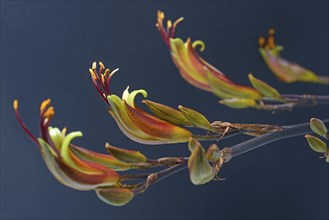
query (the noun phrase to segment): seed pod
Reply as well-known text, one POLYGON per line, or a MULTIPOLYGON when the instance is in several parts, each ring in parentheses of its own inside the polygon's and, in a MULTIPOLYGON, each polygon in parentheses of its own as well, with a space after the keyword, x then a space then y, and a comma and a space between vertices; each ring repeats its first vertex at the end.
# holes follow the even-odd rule
POLYGON ((311 118, 310 121, 310 126, 312 130, 313 131, 317 134, 324 137, 327 137, 327 129, 324 123, 319 119, 315 118, 311 118))
POLYGON ((326 143, 324 142, 320 139, 312 135, 307 134, 306 136, 305 134, 305 137, 307 140, 310 147, 315 151, 320 153, 324 153, 328 150, 327 147, 326 143))

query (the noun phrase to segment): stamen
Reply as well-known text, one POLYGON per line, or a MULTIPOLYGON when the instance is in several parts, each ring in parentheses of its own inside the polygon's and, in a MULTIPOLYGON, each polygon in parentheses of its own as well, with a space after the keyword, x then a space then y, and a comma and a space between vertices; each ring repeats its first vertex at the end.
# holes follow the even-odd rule
POLYGON ((163 12, 159 10, 158 9, 157 14, 158 19, 159 19, 163 20, 165 17, 165 16, 164 12, 163 12))
POLYGON ((258 43, 261 48, 262 47, 264 46, 265 42, 265 38, 261 36, 260 38, 259 36, 258 43))
POLYGON ((107 79, 109 77, 110 71, 109 69, 106 69, 103 75, 104 75, 104 78, 107 79))
POLYGON ((175 37, 174 36, 175 31, 178 24, 184 20, 184 19, 185 18, 181 17, 179 18, 175 21, 171 30, 170 37, 171 38, 175 37))
POLYGON ((104 64, 101 62, 99 62, 99 66, 100 66, 99 70, 99 74, 100 76, 105 68, 104 64))
POLYGON ((43 101, 40 106, 40 112, 43 112, 46 107, 51 103, 51 99, 47 99, 43 101))
POLYGON ((24 131, 33 142, 40 148, 40 147, 39 143, 37 139, 30 131, 27 127, 22 120, 18 111, 18 101, 15 99, 13 103, 13 107, 15 112, 16 119, 17 119, 19 124, 22 128, 24 131))
POLYGON ((172 26, 172 24, 171 20, 167 20, 167 33, 169 33, 172 26))
POLYGON ((275 34, 275 30, 276 29, 272 28, 268 30, 268 34, 270 35, 274 35, 275 34))
POLYGON ((55 115, 54 107, 52 106, 50 106, 46 111, 44 114, 44 117, 50 119, 55 115))
POLYGON ((97 68, 97 64, 98 63, 94 62, 92 64, 92 70, 96 70, 97 68))
POLYGON ((18 100, 15 99, 13 103, 13 107, 16 112, 18 109, 18 100))

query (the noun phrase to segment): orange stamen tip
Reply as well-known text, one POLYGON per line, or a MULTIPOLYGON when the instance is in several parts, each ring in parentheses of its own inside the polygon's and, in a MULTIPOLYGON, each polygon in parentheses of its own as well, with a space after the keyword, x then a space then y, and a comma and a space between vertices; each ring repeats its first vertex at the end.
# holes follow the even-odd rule
POLYGON ((91 69, 89 69, 90 74, 93 80, 94 79, 95 80, 96 78, 97 80, 97 78, 93 70, 91 69))
POLYGON ((16 98, 13 102, 13 106, 14 110, 17 110, 18 108, 18 101, 16 98))
POLYGON ((101 62, 99 62, 99 64, 100 68, 105 69, 105 67, 103 63, 101 62))
POLYGON ((164 12, 163 12, 159 10, 158 10, 157 14, 158 18, 163 19, 164 19, 165 15, 164 12))
POLYGON ((97 66, 97 63, 95 62, 92 63, 92 68, 90 69, 95 70, 96 70, 97 66))
POLYGON ((43 101, 40 106, 40 111, 42 111, 51 103, 51 99, 47 99, 43 101))
POLYGON ((54 116, 55 112, 53 107, 52 106, 48 108, 44 114, 45 119, 46 118, 50 118, 54 116))
POLYGON ((275 34, 275 30, 276 29, 272 28, 268 30, 268 33, 271 35, 275 34))
POLYGON ((264 46, 265 42, 265 38, 263 37, 259 37, 258 42, 260 46, 264 46))
POLYGON ((171 20, 168 20, 167 23, 167 28, 171 28, 172 27, 172 23, 171 20))

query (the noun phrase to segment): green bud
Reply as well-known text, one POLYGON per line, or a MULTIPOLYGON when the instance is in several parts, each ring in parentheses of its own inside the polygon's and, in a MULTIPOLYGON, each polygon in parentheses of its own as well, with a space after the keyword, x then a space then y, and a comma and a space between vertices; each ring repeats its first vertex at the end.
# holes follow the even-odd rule
POLYGON ((191 155, 188 161, 188 165, 191 182, 196 185, 199 185, 204 184, 210 181, 214 178, 214 172, 213 168, 209 163, 206 157, 205 151, 199 142, 190 140, 190 141, 193 145, 193 147, 191 155))
POLYGON ((211 126, 210 122, 206 119, 207 118, 200 113, 194 110, 184 107, 180 105, 178 107, 185 117, 187 119, 195 126, 201 128, 205 129, 209 129, 211 126))
POLYGON ((171 123, 179 125, 184 125, 189 126, 193 124, 188 120, 185 117, 183 113, 175 109, 165 105, 148 100, 143 100, 142 102, 147 105, 147 106, 153 114, 162 119, 171 123))
POLYGON ((117 147, 112 146, 108 143, 106 143, 106 148, 110 154, 120 161, 127 163, 139 163, 146 162, 147 160, 146 156, 141 153, 138 151, 129 150, 117 147))
POLYGON ((121 206, 125 205, 129 202, 131 201, 134 196, 134 194, 130 189, 124 188, 100 188, 95 190, 98 197, 100 199, 106 203, 115 206, 121 206))
POLYGON ((315 151, 320 153, 324 153, 328 151, 327 146, 325 142, 324 142, 320 139, 312 135, 307 134, 306 136, 305 134, 305 137, 307 140, 310 147, 315 151))
POLYGON ((257 105, 256 101, 251 99, 243 99, 237 98, 234 98, 230 99, 226 99, 220 100, 220 103, 227 106, 232 108, 236 108, 238 109, 252 107, 257 105))
POLYGON ((266 83, 256 78, 250 73, 248 76, 251 83, 254 88, 259 92, 266 97, 280 99, 280 94, 277 90, 266 83))
POLYGON ((327 137, 327 129, 324 123, 319 119, 315 118, 311 118, 310 121, 310 126, 312 130, 313 131, 317 134, 324 137, 327 137))

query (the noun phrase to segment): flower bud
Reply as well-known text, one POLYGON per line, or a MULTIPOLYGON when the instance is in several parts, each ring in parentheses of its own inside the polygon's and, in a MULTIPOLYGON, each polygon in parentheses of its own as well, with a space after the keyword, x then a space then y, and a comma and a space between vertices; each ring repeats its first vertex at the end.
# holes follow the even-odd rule
POLYGON ((324 153, 328 151, 327 146, 325 142, 324 142, 320 139, 312 135, 307 134, 306 136, 305 134, 305 137, 307 140, 310 147, 315 151, 320 153, 324 153))
POLYGON ((189 143, 191 146, 191 148, 189 147, 192 152, 190 157, 188 161, 188 165, 191 182, 196 185, 199 185, 204 184, 210 181, 214 178, 214 170, 212 166, 209 163, 206 157, 205 151, 199 142, 192 138, 191 137, 189 143))
POLYGON ((253 87, 263 95, 266 97, 278 99, 280 99, 280 94, 277 90, 266 83, 256 78, 250 73, 248 76, 251 83, 253 87))
POLYGON ((224 99, 219 101, 220 103, 229 107, 238 109, 252 107, 256 106, 257 104, 255 100, 249 99, 232 98, 230 99, 224 99))
POLYGON ((186 118, 195 126, 196 126, 200 128, 206 129, 210 129, 211 125, 209 121, 207 120, 205 116, 204 116, 200 113, 194 110, 184 107, 180 105, 179 107, 178 107, 185 117, 186 118))
POLYGON ((110 188, 100 188, 95 190, 98 197, 100 199, 106 203, 115 206, 121 206, 125 205, 133 199, 134 195, 134 194, 130 189, 124 188, 120 188, 112 187, 110 188))
POLYGON ((175 109, 165 105, 148 100, 143 100, 142 102, 147 105, 147 106, 153 114, 154 114, 158 117, 164 120, 174 124, 189 126, 193 124, 188 120, 185 117, 183 113, 175 109))
POLYGON ((326 127, 324 123, 319 119, 315 118, 311 118, 310 122, 310 126, 312 130, 313 131, 317 134, 324 137, 327 137, 327 132, 328 132, 326 127))
POLYGON ((222 153, 221 152, 216 144, 211 144, 207 150, 206 154, 206 158, 211 161, 216 162, 222 157, 222 153))
POLYGON ((146 156, 139 152, 140 151, 135 151, 121 148, 112 146, 108 143, 106 143, 106 148, 110 154, 120 161, 127 163, 139 163, 146 162, 147 160, 146 156))

